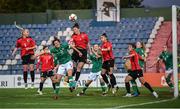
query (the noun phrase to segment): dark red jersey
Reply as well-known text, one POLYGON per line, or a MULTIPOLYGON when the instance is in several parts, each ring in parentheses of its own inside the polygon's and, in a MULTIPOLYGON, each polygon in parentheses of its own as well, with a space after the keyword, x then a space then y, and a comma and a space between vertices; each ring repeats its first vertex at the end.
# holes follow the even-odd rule
POLYGON ((21 57, 28 54, 34 54, 34 50, 33 49, 29 50, 27 50, 27 48, 35 46, 35 42, 31 37, 27 37, 25 38, 21 37, 17 39, 19 40, 16 41, 16 47, 21 49, 21 57))
POLYGON ((41 65, 41 70, 42 72, 49 71, 53 70, 54 68, 54 62, 53 57, 50 53, 46 53, 42 55, 39 57, 39 58, 36 66, 38 70, 40 63, 41 65))
POLYGON ((101 49, 102 53, 103 61, 107 61, 113 59, 114 59, 113 50, 112 51, 112 46, 111 42, 107 41, 108 42, 104 42, 101 46, 101 49), (103 51, 103 49, 108 49, 106 48, 110 48, 110 51, 103 51))
POLYGON ((141 68, 139 64, 139 59, 142 59, 137 53, 135 50, 132 50, 132 52, 131 50, 129 54, 134 56, 132 57, 130 57, 130 59, 132 71, 136 70, 140 70, 141 68))
POLYGON ((71 39, 75 44, 76 47, 79 48, 87 49, 87 44, 88 46, 89 40, 88 35, 85 33, 83 32, 79 34, 80 35, 74 34, 72 35, 72 39, 71 39))

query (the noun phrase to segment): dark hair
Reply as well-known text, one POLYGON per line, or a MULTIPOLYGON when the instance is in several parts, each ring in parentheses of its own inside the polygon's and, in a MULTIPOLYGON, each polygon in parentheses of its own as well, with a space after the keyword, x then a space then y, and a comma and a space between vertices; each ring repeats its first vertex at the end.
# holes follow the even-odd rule
POLYGON ((136 47, 134 43, 130 43, 127 45, 131 45, 133 49, 136 49, 136 47))
POLYGON ((104 33, 100 36, 103 36, 107 38, 107 34, 105 33, 104 33))
POLYGON ((140 43, 142 47, 140 47, 144 50, 146 50, 144 42, 138 41, 135 43, 139 42, 140 43))
POLYGON ((73 28, 78 28, 79 29, 80 28, 78 23, 75 23, 73 26, 73 28))
POLYGON ((53 47, 55 45, 54 42, 57 41, 60 43, 60 40, 56 37, 54 37, 53 43, 52 41, 53 47))
POLYGON ((141 42, 142 48, 145 52, 146 48, 144 42, 141 42))
POLYGON ((43 48, 43 50, 49 46, 44 45, 43 48))

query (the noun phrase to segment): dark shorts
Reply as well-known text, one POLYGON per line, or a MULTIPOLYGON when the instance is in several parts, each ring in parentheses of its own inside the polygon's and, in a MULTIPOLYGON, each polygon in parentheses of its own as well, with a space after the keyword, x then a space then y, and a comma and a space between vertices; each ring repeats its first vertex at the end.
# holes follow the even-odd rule
POLYGON ((34 64, 35 60, 30 58, 34 55, 32 54, 27 54, 29 55, 24 55, 22 58, 22 63, 23 65, 34 64))
POLYGON ((141 70, 137 70, 133 71, 128 71, 129 74, 128 75, 132 77, 134 80, 138 78, 143 77, 143 71, 141 70))
POLYGON ((45 72, 42 72, 41 71, 40 76, 44 78, 55 76, 54 75, 53 71, 49 71, 45 72))
POLYGON ((115 60, 113 59, 109 61, 110 63, 110 67, 113 67, 114 69, 115 60))
POLYGON ((82 54, 82 56, 80 58, 78 51, 77 53, 74 49, 72 56, 72 60, 77 63, 78 62, 82 62, 86 63, 87 57, 87 50, 85 49, 78 49, 82 54))
POLYGON ((104 60, 102 67, 104 69, 108 70, 109 71, 111 67, 114 67, 114 59, 111 60, 105 61, 104 60))

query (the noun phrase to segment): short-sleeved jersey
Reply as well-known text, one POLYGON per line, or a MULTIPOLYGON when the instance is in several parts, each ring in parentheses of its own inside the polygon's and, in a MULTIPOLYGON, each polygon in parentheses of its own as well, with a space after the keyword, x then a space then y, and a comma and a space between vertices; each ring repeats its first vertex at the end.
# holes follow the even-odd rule
MULTIPOLYGON (((145 56, 145 52, 143 48, 136 48, 135 50, 140 56, 144 58, 145 56)), ((140 68, 144 68, 144 61, 143 60, 139 60, 139 65, 142 67, 140 68)))
POLYGON ((41 71, 44 72, 53 70, 54 66, 54 61, 52 60, 54 60, 52 55, 49 53, 44 53, 46 54, 41 55, 38 60, 38 62, 36 66, 38 69, 40 64, 41 64, 41 71))
POLYGON ((102 57, 97 58, 95 54, 91 55, 89 55, 89 59, 91 60, 93 65, 92 68, 92 73, 96 73, 100 71, 101 71, 102 67, 102 57))
POLYGON ((139 64, 139 59, 140 59, 139 55, 135 52, 137 51, 134 50, 130 51, 129 55, 130 54, 131 55, 135 55, 132 57, 130 57, 131 67, 132 71, 138 70, 142 69, 141 68, 139 64))
POLYGON ((69 43, 62 43, 59 48, 57 48, 55 47, 50 50, 50 51, 53 55, 54 57, 54 61, 55 65, 60 64, 64 64, 70 61, 71 60, 71 56, 68 51, 70 48, 68 44, 69 43))
POLYGON ((172 53, 166 52, 163 51, 160 55, 159 58, 162 59, 165 64, 166 68, 166 70, 171 69, 173 68, 173 64, 172 53))
POLYGON ((104 42, 101 46, 102 56, 103 57, 103 61, 107 61, 113 59, 114 59, 113 50, 112 51, 112 46, 111 42, 107 41, 108 42, 104 42), (102 49, 108 49, 106 48, 110 48, 110 51, 103 51, 102 49))
POLYGON ((25 38, 21 37, 17 39, 16 43, 16 47, 21 49, 21 57, 25 55, 32 54, 34 54, 34 50, 33 49, 29 50, 26 50, 27 48, 35 46, 35 42, 31 37, 27 37, 25 38))
POLYGON ((87 48, 89 41, 89 39, 87 34, 83 32, 82 31, 79 35, 75 34, 72 35, 71 41, 74 42, 75 46, 75 47, 84 49, 88 49, 87 48))

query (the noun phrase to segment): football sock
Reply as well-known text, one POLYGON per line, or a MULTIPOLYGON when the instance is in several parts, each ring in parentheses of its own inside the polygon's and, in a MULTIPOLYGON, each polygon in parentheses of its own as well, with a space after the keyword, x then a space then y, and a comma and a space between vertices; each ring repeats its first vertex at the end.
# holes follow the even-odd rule
POLYGON ((110 75, 110 80, 112 87, 113 89, 115 84, 116 86, 116 79, 114 75, 115 74, 110 74, 109 77, 110 75))
POLYGON ((77 72, 77 68, 75 67, 73 67, 73 71, 72 76, 75 76, 76 72, 77 72))
POLYGON ((32 83, 33 81, 34 83, 35 75, 34 71, 30 71, 31 79, 32 83))
POLYGON ((23 73, 24 83, 27 83, 27 75, 28 77, 27 71, 24 71, 23 73))
POLYGON ((173 88, 174 87, 171 81, 171 74, 170 74, 165 78, 166 80, 166 82, 170 88, 173 88))
POLYGON ((102 82, 100 83, 102 91, 102 92, 106 92, 106 87, 104 82, 102 82))
POLYGON ((71 76, 68 77, 69 81, 69 87, 75 87, 75 82, 73 81, 73 77, 71 76))
POLYGON ((44 82, 40 82, 39 90, 42 91, 44 82))
POLYGON ((132 88, 134 93, 138 93, 138 89, 137 84, 135 80, 131 80, 132 88))
POLYGON ((86 83, 83 89, 84 94, 87 89, 89 85, 87 84, 86 83))
POLYGON ((80 72, 76 72, 75 81, 78 81, 80 76, 80 72))
POLYGON ((146 82, 145 81, 144 86, 152 92, 154 91, 152 88, 149 84, 149 83, 146 82))
POLYGON ((58 82, 57 81, 56 86, 55 94, 58 95, 60 90, 60 82, 58 82))
POLYGON ((130 93, 130 86, 129 82, 126 83, 125 81, 125 85, 127 93, 130 93))
POLYGON ((56 83, 52 83, 53 88, 55 91, 56 87, 56 83))
POLYGON ((108 86, 109 83, 108 79, 106 75, 107 74, 101 74, 102 77, 104 81, 108 86))

